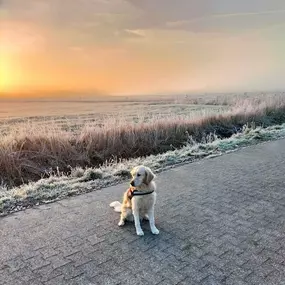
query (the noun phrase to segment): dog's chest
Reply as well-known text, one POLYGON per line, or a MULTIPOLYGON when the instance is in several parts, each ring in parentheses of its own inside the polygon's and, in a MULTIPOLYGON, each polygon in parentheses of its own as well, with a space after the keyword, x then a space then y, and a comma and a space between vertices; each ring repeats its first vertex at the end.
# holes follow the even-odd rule
POLYGON ((133 197, 132 202, 133 202, 135 207, 139 208, 140 210, 145 211, 149 210, 154 205, 156 196, 155 193, 151 193, 153 194, 141 196, 137 196, 133 197))

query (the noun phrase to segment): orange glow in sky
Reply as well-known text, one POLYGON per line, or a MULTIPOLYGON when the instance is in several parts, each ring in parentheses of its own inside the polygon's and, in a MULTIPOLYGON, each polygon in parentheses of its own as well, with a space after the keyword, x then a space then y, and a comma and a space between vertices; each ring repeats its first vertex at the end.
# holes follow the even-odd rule
POLYGON ((171 1, 167 0, 75 0, 2 0, 0 7, 0 92, 27 92, 67 90, 82 91, 93 91, 114 94, 126 94, 192 91, 229 91, 255 89, 272 89, 285 88, 285 0, 257 0, 237 2, 217 0, 214 5, 207 0, 196 1, 188 0, 171 1))

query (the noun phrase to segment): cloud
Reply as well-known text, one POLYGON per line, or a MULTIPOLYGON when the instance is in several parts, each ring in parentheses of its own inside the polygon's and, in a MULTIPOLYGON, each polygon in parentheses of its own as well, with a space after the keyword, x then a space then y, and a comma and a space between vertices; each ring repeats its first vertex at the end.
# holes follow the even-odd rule
POLYGON ((171 0, 78 0, 74 1, 66 0, 2 0, 1 10, 5 11, 4 17, 12 20, 29 21, 41 25, 55 27, 58 29, 74 29, 75 31, 92 34, 100 33, 97 29, 105 29, 110 38, 119 31, 123 37, 130 31, 153 29, 182 29, 192 32, 211 32, 215 30, 222 32, 235 31, 256 28, 262 28, 268 25, 276 25, 283 21, 285 10, 285 0, 250 0, 252 1, 242 0, 238 1, 230 0, 226 1, 222 0, 176 0, 175 3, 171 0))
POLYGON ((285 23, 285 10, 280 10, 278 11, 270 11, 258 12, 227 14, 216 14, 209 16, 205 17, 195 18, 191 20, 168 22, 165 24, 166 28, 171 29, 177 29, 186 30, 194 32, 223 32, 225 33, 242 32, 250 30, 266 29, 266 28, 278 25, 285 23))
POLYGON ((5 12, 5 19, 32 22, 41 25, 46 25, 60 28, 64 28, 72 26, 80 26, 84 27, 86 24, 93 25, 100 23, 101 26, 113 24, 118 24, 124 20, 122 19, 132 16, 135 9, 129 4, 128 4, 123 0, 114 0, 110 1, 104 0, 78 0, 74 1, 66 0, 24 0, 26 1, 18 0, 2 0, 3 2, 0 9, 5 12))
POLYGON ((113 44, 119 41, 123 41, 129 38, 142 37, 142 36, 128 28, 128 22, 132 22, 137 15, 137 9, 123 0, 78 0, 74 1, 66 0, 9 0, 4 0, 0 7, 1 21, 10 21, 28 23, 32 24, 44 29, 52 31, 55 43, 57 41, 68 46, 88 45, 97 44, 113 44))
POLYGON ((139 38, 143 38, 147 35, 146 34, 144 30, 133 30, 125 29, 124 32, 132 37, 139 38))
POLYGON ((221 32, 236 31, 241 31, 250 29, 263 28, 267 25, 274 25, 284 21, 285 5, 285 1, 281 0, 253 0, 249 1, 245 0, 237 1, 230 0, 226 1, 222 0, 202 0, 198 1, 194 0, 176 0, 174 5, 173 0, 125 0, 129 3, 141 10, 143 14, 142 19, 147 19, 147 21, 136 21, 132 29, 150 29, 154 28, 169 29, 182 29, 194 32, 211 32, 216 30, 221 32))

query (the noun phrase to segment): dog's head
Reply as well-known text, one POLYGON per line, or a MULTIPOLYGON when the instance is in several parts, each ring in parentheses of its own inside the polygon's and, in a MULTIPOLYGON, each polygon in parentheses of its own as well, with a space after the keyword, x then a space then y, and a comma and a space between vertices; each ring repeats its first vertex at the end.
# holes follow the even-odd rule
POLYGON ((134 167, 131 171, 132 179, 130 184, 132 185, 130 186, 138 187, 142 185, 142 184, 149 185, 151 181, 155 178, 155 176, 151 170, 150 168, 143 166, 136 166, 138 167, 134 167))

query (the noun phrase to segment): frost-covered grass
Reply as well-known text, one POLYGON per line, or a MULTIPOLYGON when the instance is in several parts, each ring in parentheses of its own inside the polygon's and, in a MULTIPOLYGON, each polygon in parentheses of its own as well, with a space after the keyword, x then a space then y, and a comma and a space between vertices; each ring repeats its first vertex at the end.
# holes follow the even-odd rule
MULTIPOLYGON (((249 122, 255 122, 257 126, 267 127, 271 125, 281 124, 285 122, 285 95, 254 98, 236 100, 232 106, 190 105, 186 103, 176 104, 163 104, 150 102, 126 104, 132 113, 125 112, 120 104, 117 110, 122 116, 113 116, 108 119, 88 121, 74 127, 74 122, 60 129, 57 121, 46 124, 40 124, 40 122, 28 121, 11 126, 9 123, 2 127, 0 145, 0 183, 5 184, 10 188, 48 177, 52 174, 59 172, 69 173, 71 168, 80 167, 98 167, 114 158, 123 159, 129 159, 164 153, 184 146, 191 135, 196 142, 202 142, 204 136, 214 132, 219 138, 227 138, 240 131, 243 125, 249 122), (138 115, 142 109, 147 110, 152 108, 152 112, 147 112, 138 116, 133 117, 134 113, 138 115)), ((214 98, 214 101, 204 102, 212 104, 221 104, 220 100, 214 98)), ((105 110, 101 110, 102 115, 105 110)))
POLYGON ((203 158, 209 158, 221 155, 225 153, 239 149, 239 148, 263 142, 277 139, 285 137, 285 124, 265 128, 250 126, 244 126, 242 132, 234 135, 226 139, 219 139, 214 135, 209 135, 205 137, 198 143, 193 140, 189 137, 187 145, 181 148, 166 152, 162 154, 154 155, 143 157, 118 161, 112 161, 97 168, 88 168, 84 169, 79 167, 71 169, 70 175, 65 175, 59 172, 51 177, 10 189, 4 187, 0 187, 0 214, 4 214, 22 209, 36 204, 49 202, 69 196, 92 191, 127 180, 129 177, 129 171, 134 165, 143 164, 150 167, 156 172, 160 172, 170 167, 203 158))

